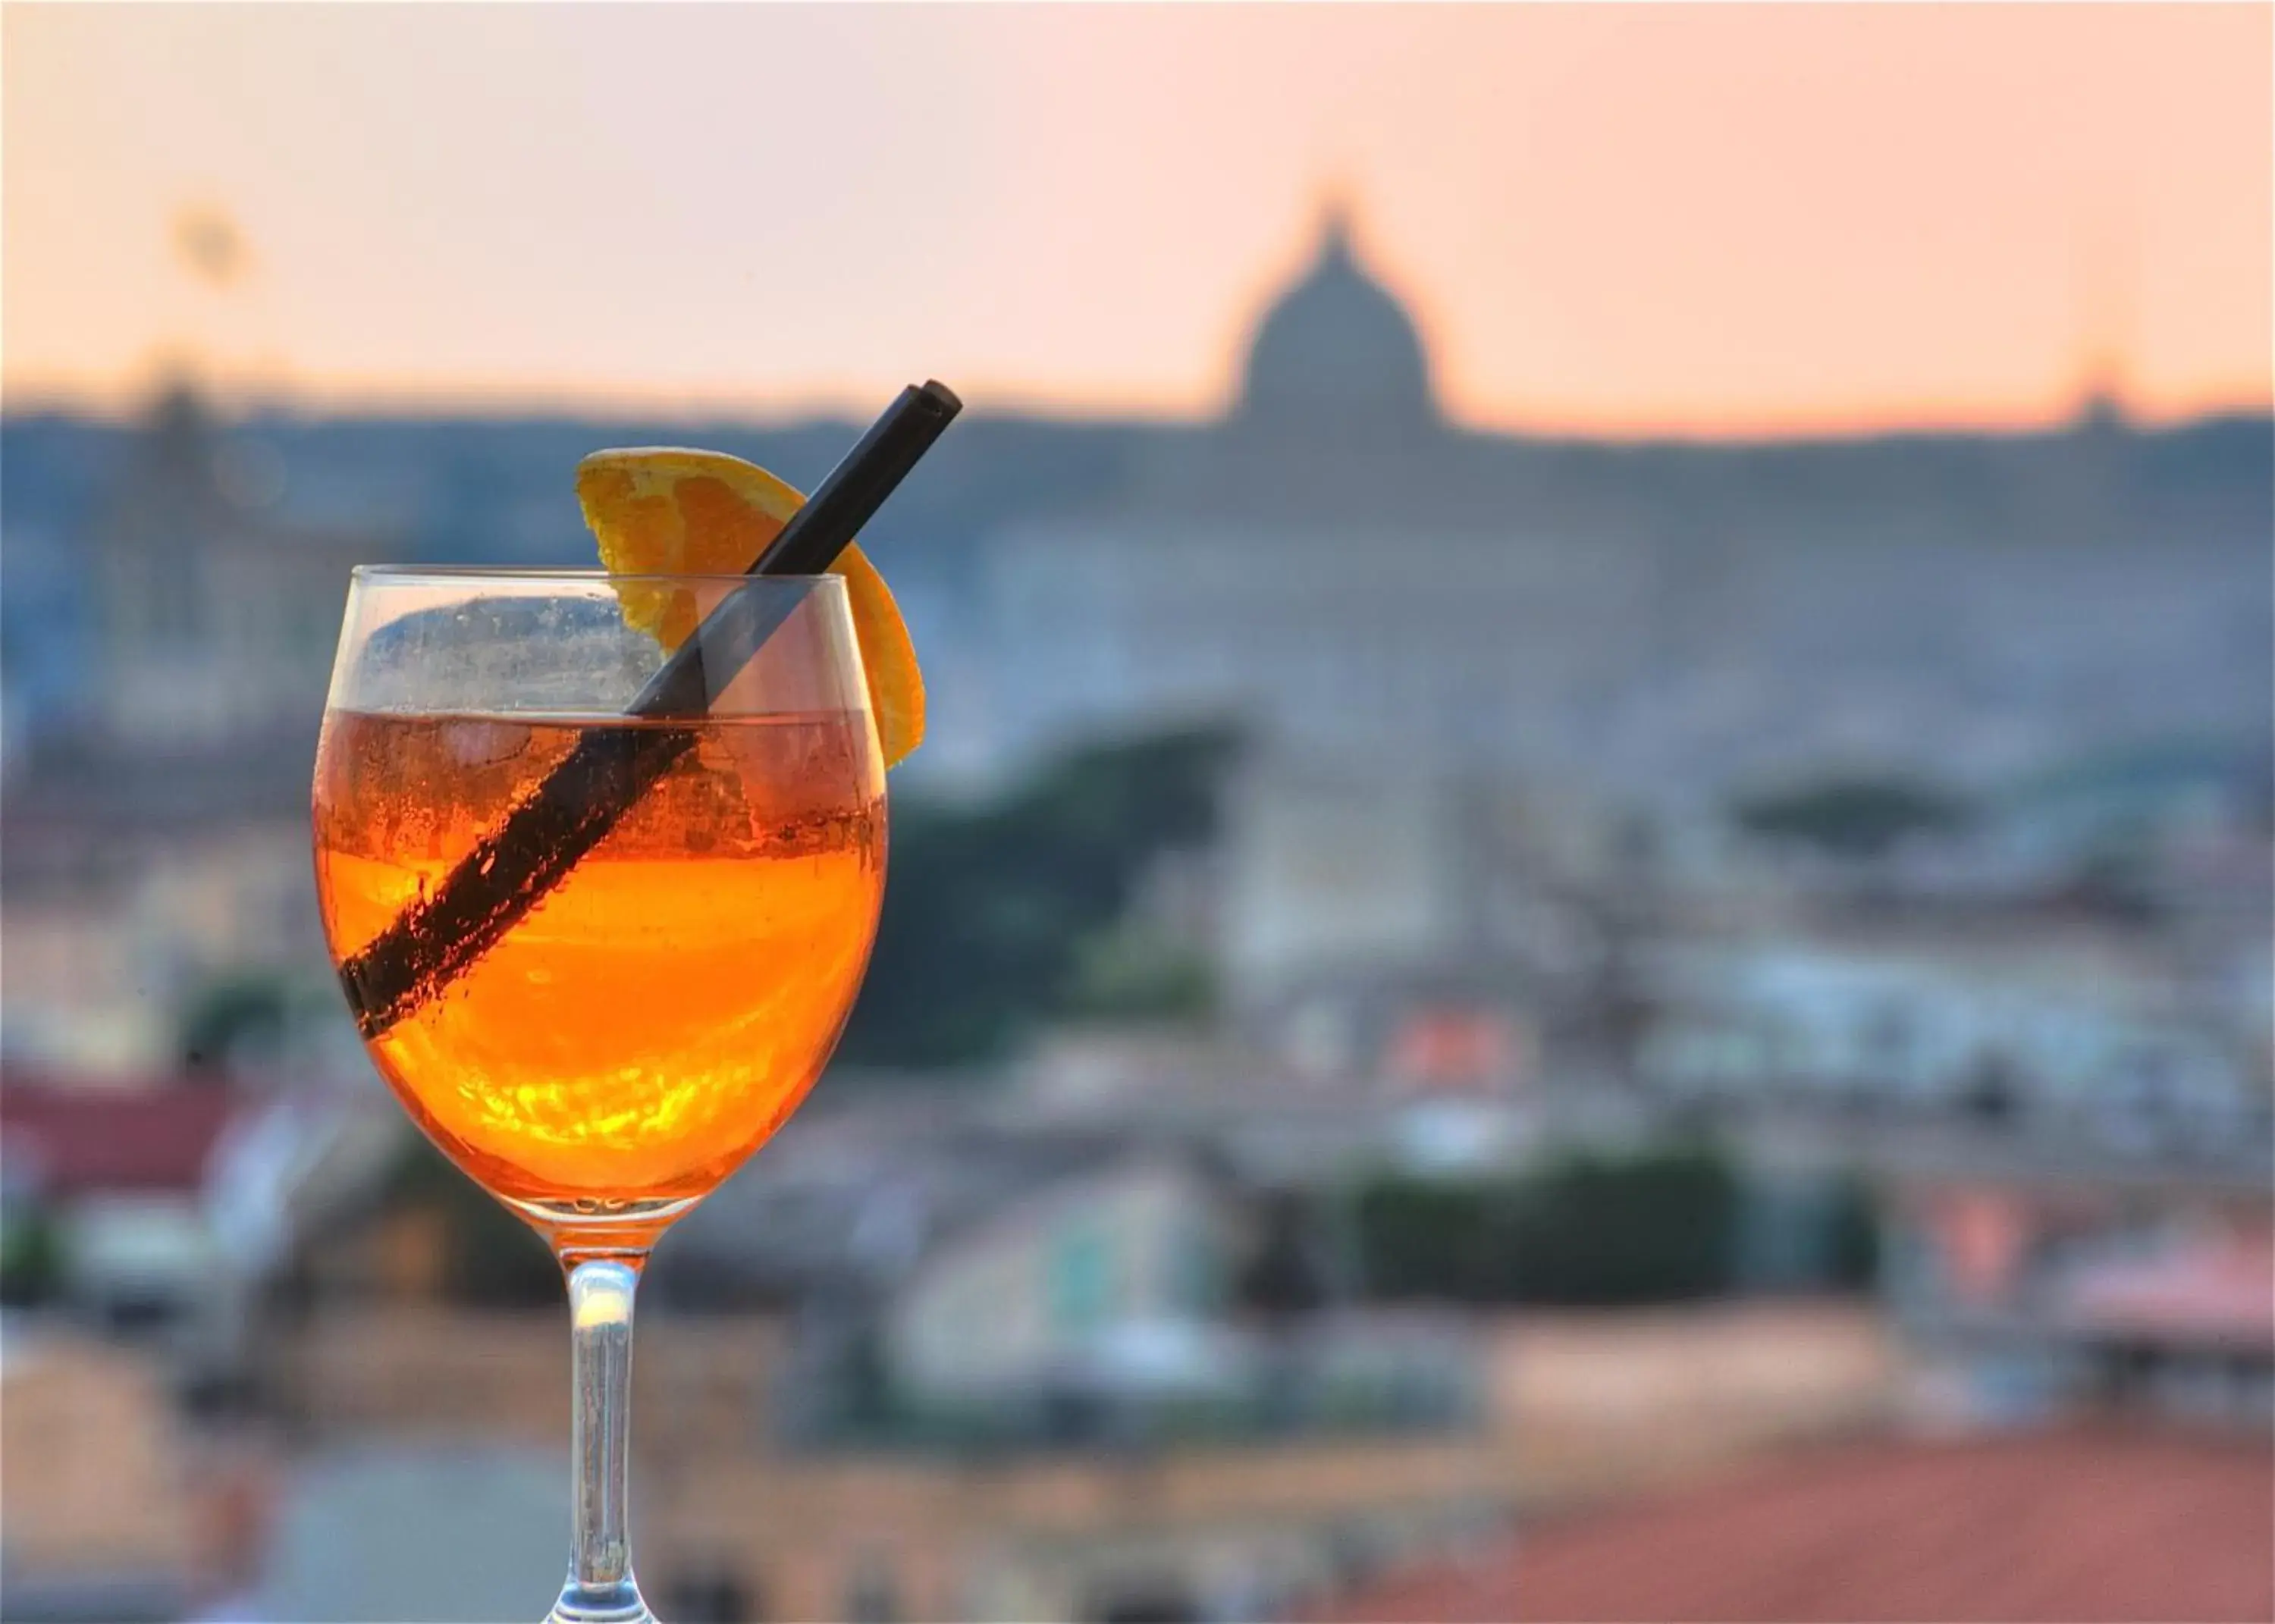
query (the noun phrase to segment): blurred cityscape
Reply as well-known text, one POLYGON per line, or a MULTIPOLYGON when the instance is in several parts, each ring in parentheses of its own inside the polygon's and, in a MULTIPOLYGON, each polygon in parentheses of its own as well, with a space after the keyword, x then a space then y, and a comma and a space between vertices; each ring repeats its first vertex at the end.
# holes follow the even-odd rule
MULTIPOLYGON (((1357 221, 1326 210, 1311 263, 1254 317, 1236 404, 1221 421, 1176 426, 971 413, 865 538, 910 616, 932 695, 931 741, 895 779, 891 888, 872 976, 836 1066, 782 1137, 667 1239, 647 1279, 634 1431, 642 1577, 668 1618, 1171 1620, 1575 1617, 2266 1618, 2275 1605, 2268 1439, 2275 1420, 2275 756, 2271 755, 2275 435, 2265 415, 2143 427, 2089 368, 2075 421, 2044 431, 1727 444, 1561 442, 1469 432, 1440 415, 1428 345, 1357 221)), ((737 451, 810 486, 858 425, 224 415, 185 375, 129 422, 13 413, 0 434, 0 639, 6 706, 0 796, 0 1250, 7 1500, 0 1606, 9 1619, 321 1620, 525 1617, 557 1585, 565 1521, 566 1347, 557 1274, 538 1243, 419 1140, 361 1055, 317 930, 308 854, 307 777, 348 567, 358 561, 589 565, 569 471, 598 446, 677 442, 737 451)))

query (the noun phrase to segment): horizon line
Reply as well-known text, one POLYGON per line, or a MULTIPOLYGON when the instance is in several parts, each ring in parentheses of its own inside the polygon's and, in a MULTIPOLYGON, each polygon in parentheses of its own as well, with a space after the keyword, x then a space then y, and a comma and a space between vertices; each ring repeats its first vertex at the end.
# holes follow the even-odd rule
MULTIPOLYGON (((614 417, 692 423, 729 421, 772 431, 865 420, 873 406, 852 390, 819 389, 780 401, 665 388, 301 388, 275 384, 217 383, 192 371, 147 376, 122 388, 0 383, 0 417, 54 416, 120 425, 134 422, 164 390, 183 381, 230 418, 511 420, 576 421, 614 417)), ((1440 412, 1448 432, 1489 438, 1639 444, 1674 442, 1711 444, 1921 437, 2026 437, 2072 429, 2104 404, 2114 406, 2118 421, 2135 430, 2169 429, 2218 420, 2275 417, 2275 397, 2242 392, 2153 407, 2085 389, 2041 409, 2003 411, 1925 404, 1825 412, 1771 412, 1708 420, 1673 413, 1622 418, 1440 412)), ((974 419, 1051 421, 1078 427, 1147 427, 1205 430, 1227 423, 1236 403, 1229 399, 1198 406, 1125 397, 1122 401, 985 384, 959 388, 974 419)))

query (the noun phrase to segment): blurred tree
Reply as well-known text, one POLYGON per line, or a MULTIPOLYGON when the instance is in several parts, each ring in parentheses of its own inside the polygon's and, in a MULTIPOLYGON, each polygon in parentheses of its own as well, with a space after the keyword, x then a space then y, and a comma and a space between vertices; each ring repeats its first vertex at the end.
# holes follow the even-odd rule
POLYGON ((1682 1301, 1716 1295, 1732 1288, 1739 1200, 1738 1181, 1722 1156, 1710 1150, 1679 1149, 1614 1158, 1580 1154, 1564 1157, 1512 1179, 1450 1180, 1382 1176, 1362 1189, 1356 1207, 1365 1288, 1378 1298, 1604 1305, 1682 1301))
POLYGON ((33 1208, 11 1214, 0 1232, 0 1306, 30 1307, 49 1301, 62 1287, 62 1258, 61 1238, 48 1213, 33 1208))
POLYGON ((1516 1186, 1511 1182, 1428 1178, 1393 1174, 1364 1184, 1354 1205, 1360 1271, 1368 1295, 1396 1299, 1432 1298, 1472 1302, 1512 1300, 1517 1293, 1514 1261, 1508 1244, 1516 1186))
POLYGON ((183 1069, 194 1073, 213 1073, 225 1067, 232 1052, 247 1043, 276 1043, 286 1029, 291 1015, 291 993, 281 978, 257 973, 228 977, 209 984, 189 1001, 179 1023, 179 1050, 183 1069))
POLYGON ((1076 942, 1073 974, 1061 1001, 1061 1012, 1077 1016, 1189 1021, 1207 1016, 1214 1006, 1214 986, 1210 965, 1197 955, 1143 932, 1119 928, 1087 935, 1076 942))
POLYGON ((1956 831, 1971 822, 1972 810, 1963 799, 1934 785, 1900 777, 1855 776, 1833 778, 1788 789, 1741 797, 1733 808, 1739 825, 1757 836, 1809 845, 1836 857, 1865 858, 1879 857, 1909 836, 1956 831))
POLYGON ((1826 1220, 1829 1285, 1844 1290, 1870 1291, 1878 1283, 1880 1261, 1880 1230, 1877 1204, 1871 1188, 1861 1177, 1851 1175, 1842 1180, 1835 1191, 1826 1220))
POLYGON ((1614 1159, 1582 1155, 1553 1164, 1519 1190, 1510 1244, 1521 1295, 1527 1301, 1580 1304, 1663 1302, 1712 1295, 1730 1288, 1738 1200, 1737 1181, 1724 1159, 1712 1152, 1683 1150, 1614 1159))
POLYGON ((1215 829, 1219 784, 1236 745, 1228 731, 1198 729, 1072 752, 992 804, 958 809, 910 800, 895 806, 890 872, 876 949, 840 1055, 852 1063, 915 1069, 972 1064, 997 1057, 1024 1031, 1058 1014, 1205 1005, 1208 992, 1191 967, 1161 960, 1133 969, 1130 945, 1107 947, 1150 864, 1162 852, 1202 844, 1215 829))
POLYGON ((1299 1193, 1277 1190, 1261 1201, 1248 1253, 1237 1268, 1233 1291, 1237 1303, 1269 1320, 1283 1320, 1324 1308, 1332 1296, 1333 1272, 1323 1253, 1322 1224, 1299 1193))

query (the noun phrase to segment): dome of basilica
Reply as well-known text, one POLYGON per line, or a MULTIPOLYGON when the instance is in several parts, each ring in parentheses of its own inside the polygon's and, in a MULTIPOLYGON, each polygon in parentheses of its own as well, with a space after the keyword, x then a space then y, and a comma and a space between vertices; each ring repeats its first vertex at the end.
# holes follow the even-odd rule
POLYGON ((1244 419, 1298 427, 1314 425, 1381 426, 1428 424, 1437 419, 1428 357, 1416 324, 1398 299, 1357 262, 1343 215, 1329 214, 1315 258, 1303 276, 1272 304, 1256 328, 1246 359, 1238 413, 1244 419))

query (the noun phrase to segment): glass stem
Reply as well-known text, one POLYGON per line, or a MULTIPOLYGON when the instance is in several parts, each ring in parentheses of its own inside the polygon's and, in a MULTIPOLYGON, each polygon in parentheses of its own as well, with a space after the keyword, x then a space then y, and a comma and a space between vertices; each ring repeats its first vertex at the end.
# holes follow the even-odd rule
POLYGON ((572 1465, 573 1532, 570 1572, 548 1624, 633 1624, 654 1618, 639 1592, 631 1561, 627 1501, 629 1414, 634 1298, 645 1256, 576 1256, 563 1255, 572 1323, 572 1465))

